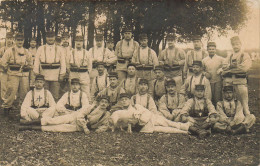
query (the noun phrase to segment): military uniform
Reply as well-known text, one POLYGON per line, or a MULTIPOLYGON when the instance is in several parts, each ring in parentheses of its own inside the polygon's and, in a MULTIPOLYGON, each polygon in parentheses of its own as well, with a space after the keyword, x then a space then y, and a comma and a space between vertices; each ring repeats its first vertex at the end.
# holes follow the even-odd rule
MULTIPOLYGON (((93 102, 97 96, 98 93, 109 86, 109 81, 107 72, 105 72, 105 68, 102 68, 103 71, 101 75, 101 73, 98 73, 98 76, 95 77, 91 85, 91 102, 93 102)), ((101 66, 105 67, 105 63, 103 62, 98 62, 96 63, 97 67, 100 66, 101 66)))
MULTIPOLYGON (((56 109, 56 104, 51 93, 43 88, 40 90, 38 90, 34 88, 34 89, 28 92, 22 104, 21 109, 21 117, 23 120, 30 121, 36 120, 40 118, 51 117, 53 117, 55 113, 56 109)), ((44 80, 44 77, 41 75, 37 76, 36 75, 36 80, 44 80)))
MULTIPOLYGON (((134 53, 138 48, 139 46, 138 42, 137 42, 132 39, 128 41, 124 39, 120 41, 116 44, 115 53, 116 57, 117 55, 117 62, 116 69, 118 73, 120 83, 123 79, 127 78, 126 77, 126 72, 128 63, 131 62, 131 59, 134 53)), ((129 28, 125 28, 124 31, 125 32, 132 32, 129 28)))
MULTIPOLYGON (((127 75, 126 79, 123 80, 121 84, 122 88, 126 90, 124 91, 131 96, 132 96, 138 93, 138 85, 140 78, 139 78, 135 75, 130 77, 128 74, 127 75)), ((131 63, 129 63, 127 69, 130 66, 132 66, 136 68, 135 64, 131 63)))
MULTIPOLYGON (((110 113, 107 109, 103 109, 97 104, 98 105, 93 105, 84 111, 80 113, 77 117, 77 122, 78 126, 85 130, 86 129, 94 130, 98 132, 102 132, 106 131, 109 127, 109 121, 110 113)), ((109 101, 109 99, 107 96, 103 96, 99 99, 105 99, 109 101)))
MULTIPOLYGON (((215 54, 216 55, 210 56, 210 55, 206 57, 202 60, 203 67, 206 73, 210 74, 210 78, 208 78, 210 82, 212 95, 212 101, 215 106, 216 104, 216 103, 222 99, 222 94, 220 89, 222 89, 222 80, 220 72, 221 72, 223 65, 224 67, 225 60, 224 58, 219 56, 215 54)), ((216 46, 215 42, 209 42, 208 45, 208 47, 212 47, 210 46, 216 47, 216 46)))
MULTIPOLYGON (((108 96, 109 98, 109 102, 110 100, 111 106, 117 105, 116 104, 118 101, 121 93, 125 93, 125 91, 119 84, 115 87, 113 87, 109 86, 102 90, 102 92, 101 90, 97 96, 97 97, 104 96, 108 96)), ((110 77, 114 77, 118 78, 118 77, 117 73, 112 72, 107 76, 110 77)))
MULTIPOLYGON (((30 47, 28 50, 30 53, 32 57, 33 64, 34 64, 35 58, 37 52, 37 48, 35 46, 34 48, 30 47)), ((32 69, 29 74, 30 87, 33 87, 34 85, 35 75, 32 69)), ((36 38, 32 38, 31 41, 35 41, 36 43, 36 38)))
MULTIPOLYGON (((139 46, 134 52, 132 59, 132 63, 135 63, 136 65, 137 73, 137 77, 146 79, 150 82, 154 77, 153 69, 155 65, 156 66, 159 65, 158 59, 156 54, 154 50, 153 50, 147 46, 145 47, 139 46)), ((146 34, 141 34, 139 37, 140 40, 146 39, 148 38, 146 34)))
MULTIPOLYGON (((81 90, 86 94, 87 94, 89 101, 90 99, 90 83, 89 72, 91 72, 92 68, 92 59, 91 57, 85 49, 81 48, 80 50, 78 49, 73 49, 71 54, 70 61, 69 69, 70 71, 69 76, 70 80, 74 78, 79 78, 80 82, 81 90)), ((83 37, 79 36, 77 36, 75 40, 79 41, 83 41, 83 37)))
MULTIPOLYGON (((47 45, 40 46, 37 51, 36 57, 35 58, 34 69, 34 73, 37 74, 41 74, 45 76, 45 80, 46 80, 45 84, 45 88, 49 90, 52 94, 56 102, 59 98, 59 93, 60 85, 58 81, 63 79, 63 78, 66 73, 66 60, 60 47, 55 45, 56 44, 52 45, 45 44, 47 45)), ((50 36, 54 36, 54 32, 48 32, 47 35, 50 36)))
MULTIPOLYGON (((183 94, 179 94, 179 93, 175 91, 174 93, 167 92, 167 93, 160 98, 158 106, 158 111, 161 112, 164 117, 170 120, 176 121, 179 122, 181 121, 180 116, 181 110, 183 107, 185 103, 185 98, 183 94)), ((171 85, 175 87, 176 89, 176 82, 173 80, 168 80, 165 85, 167 87, 171 85)))
MULTIPOLYGON (((116 57, 110 50, 106 48, 103 45, 99 47, 97 46, 95 46, 89 49, 89 53, 92 58, 93 68, 93 69, 90 74, 91 85, 93 81, 93 80, 97 75, 98 77, 98 72, 96 68, 97 66, 96 62, 102 62, 106 63, 106 67, 116 62, 116 57)), ((103 35, 97 34, 95 39, 97 40, 95 41, 103 41, 103 35)), ((104 71, 107 72, 107 71, 108 70, 104 71)))
MULTIPOLYGON (((179 92, 186 94, 186 95, 188 98, 192 98, 194 96, 195 86, 196 85, 198 84, 206 86, 205 87, 205 97, 210 100, 211 100, 212 96, 211 92, 211 88, 209 80, 204 76, 205 75, 201 73, 196 76, 194 75, 190 76, 186 79, 184 84, 181 88, 181 91, 179 92)), ((201 61, 195 61, 194 60, 193 65, 202 65, 201 61)))
MULTIPOLYGON (((152 81, 150 86, 149 89, 150 92, 148 93, 152 94, 152 95, 157 106, 158 106, 158 102, 163 95, 166 94, 166 90, 165 85, 167 79, 165 78, 167 77, 163 77, 163 78, 159 80, 158 78, 157 80, 157 78, 152 81)), ((156 66, 154 70, 154 71, 159 70, 164 71, 163 67, 161 66, 156 66)))
MULTIPOLYGON (((160 63, 164 65, 165 75, 167 77, 172 78, 176 81, 177 87, 179 90, 183 83, 183 74, 182 72, 185 61, 185 51, 179 48, 174 47, 172 48, 167 48, 163 50, 162 51, 158 58, 160 63)), ((174 36, 170 34, 168 35, 167 36, 167 40, 171 39, 174 40, 174 36)))
MULTIPOLYGON (((220 116, 220 120, 214 125, 214 129, 219 132, 235 133, 239 133, 248 132, 255 122, 256 118, 253 114, 251 114, 246 117, 245 117, 243 112, 243 108, 240 102, 240 101, 237 100, 233 98, 230 100, 224 99, 223 101, 219 101, 217 104, 217 111, 220 116)), ((233 86, 224 86, 223 91, 225 92, 233 92, 234 91, 233 86)))
MULTIPOLYGON (((199 135, 199 137, 204 137, 210 135, 210 130, 212 126, 216 122, 211 122, 210 116, 215 115, 217 116, 217 113, 214 106, 210 100, 204 97, 200 98, 199 98, 195 96, 187 101, 182 109, 181 114, 180 112, 182 121, 183 121, 183 116, 184 116, 188 117, 187 121, 191 123, 191 127, 189 129, 190 134, 199 135)), ((203 85, 196 85, 195 88, 197 90, 205 90, 205 86, 203 85)))
MULTIPOLYGON (((188 51, 186 57, 185 56, 184 71, 183 69, 184 74, 186 77, 186 78, 191 75, 192 75, 192 67, 193 61, 202 61, 206 56, 207 58, 208 54, 205 50, 202 49, 196 50, 195 49, 193 50, 188 51)), ((201 37, 199 36, 195 36, 194 35, 193 40, 201 40, 201 37)))
MULTIPOLYGON (((6 89, 7 77, 7 71, 4 71, 4 69, 1 64, 2 63, 1 61, 3 60, 1 60, 6 50, 10 48, 11 47, 5 46, 1 48, 0 51, 0 100, 3 100, 3 96, 5 96, 6 89)), ((6 38, 11 39, 13 39, 13 33, 9 32, 6 34, 6 38)))
MULTIPOLYGON (((226 59, 227 66, 222 73, 223 79, 224 79, 223 84, 226 85, 233 85, 235 90, 235 93, 237 98, 241 103, 243 107, 244 113, 245 116, 250 115, 250 113, 248 105, 248 96, 247 77, 247 73, 249 70, 252 64, 251 58, 250 57, 247 53, 240 51, 236 53, 235 52, 230 55, 226 59), (238 65, 233 66, 234 61, 238 65)), ((238 37, 234 37, 232 38, 231 39, 231 43, 234 42, 240 42, 239 38, 238 37)))
POLYGON ((70 36, 68 32, 64 32, 61 37, 63 42, 62 46, 60 46, 61 50, 63 51, 62 53, 65 58, 66 64, 66 73, 63 79, 64 80, 59 80, 60 82, 60 88, 59 97, 60 97, 66 92, 70 89, 69 86, 69 82, 70 64, 71 60, 70 58, 72 57, 71 52, 72 54, 72 50, 71 46, 70 46, 66 44, 65 46, 64 42, 69 43, 69 40, 70 36))
MULTIPOLYGON (((19 103, 21 104, 26 94, 29 90, 29 71, 31 70, 32 66, 32 58, 29 52, 25 48, 21 47, 13 46, 7 50, 2 58, 2 66, 9 71, 6 72, 8 76, 5 96, 3 96, 3 102, 4 100, 3 106, 6 110, 8 112, 12 106, 15 99, 15 97, 18 91, 19 91, 19 103)), ((18 40, 24 40, 24 38, 23 34, 19 33, 17 33, 15 39, 18 40)))

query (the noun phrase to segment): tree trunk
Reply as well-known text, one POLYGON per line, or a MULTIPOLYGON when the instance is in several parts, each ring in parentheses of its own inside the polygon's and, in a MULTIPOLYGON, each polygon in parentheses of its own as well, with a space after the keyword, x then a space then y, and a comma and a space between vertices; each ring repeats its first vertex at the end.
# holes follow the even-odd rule
POLYGON ((46 42, 45 35, 44 17, 44 14, 43 3, 39 2, 37 4, 37 19, 36 24, 38 28, 37 29, 37 45, 41 45, 42 43, 41 44, 41 39, 43 39, 43 44, 47 43, 46 42))
POLYGON ((89 17, 88 32, 88 36, 87 49, 91 49, 89 48, 93 47, 94 41, 94 34, 95 26, 94 28, 95 14, 95 2, 90 2, 89 7, 89 17))

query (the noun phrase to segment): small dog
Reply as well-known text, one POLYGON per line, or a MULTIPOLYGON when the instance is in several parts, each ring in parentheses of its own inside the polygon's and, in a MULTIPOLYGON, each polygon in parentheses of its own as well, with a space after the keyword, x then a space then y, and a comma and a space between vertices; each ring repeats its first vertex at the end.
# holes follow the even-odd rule
POLYGON ((113 112, 111 116, 110 115, 109 124, 112 131, 113 132, 114 132, 116 128, 120 128, 122 132, 124 130, 122 129, 126 127, 128 128, 127 131, 128 133, 132 133, 132 125, 134 125, 139 122, 137 120, 134 116, 134 112, 129 110, 119 110, 114 112, 113 112))

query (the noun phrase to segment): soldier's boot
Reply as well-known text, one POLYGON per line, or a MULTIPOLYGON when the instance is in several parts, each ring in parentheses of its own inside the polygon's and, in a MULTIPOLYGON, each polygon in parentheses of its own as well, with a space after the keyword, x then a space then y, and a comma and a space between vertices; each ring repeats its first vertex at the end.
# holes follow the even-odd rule
POLYGON ((204 138, 210 135, 211 133, 212 132, 202 129, 199 128, 194 126, 190 126, 188 131, 193 135, 196 135, 200 138, 204 138))
POLYGON ((29 121, 22 119, 20 119, 20 124, 23 125, 35 125, 40 126, 41 124, 41 120, 40 119, 29 121))
POLYGON ((243 124, 241 124, 240 127, 234 130, 232 130, 232 134, 234 135, 241 134, 245 134, 247 131, 246 126, 243 124))
POLYGON ((41 131, 41 129, 42 131, 41 126, 34 126, 30 125, 22 126, 24 125, 19 125, 18 127, 17 125, 18 131, 32 130, 41 131))

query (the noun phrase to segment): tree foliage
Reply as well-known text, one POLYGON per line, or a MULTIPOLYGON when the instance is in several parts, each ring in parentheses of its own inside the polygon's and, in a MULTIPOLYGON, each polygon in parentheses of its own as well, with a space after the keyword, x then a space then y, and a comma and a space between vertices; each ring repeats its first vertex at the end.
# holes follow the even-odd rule
POLYGON ((47 2, 26 0, 23 1, 17 0, 12 1, 2 1, 0 7, 1 11, 0 16, 4 22, 8 22, 11 24, 7 28, 13 30, 23 30, 26 37, 27 47, 30 36, 36 36, 39 44, 42 39, 45 44, 45 31, 51 29, 55 30, 56 34, 60 34, 64 31, 70 31, 73 38, 81 26, 81 34, 88 37, 87 48, 93 47, 93 37, 96 32, 103 32, 106 39, 113 36, 115 43, 122 38, 121 31, 122 27, 127 24, 133 27, 135 40, 138 40, 138 35, 143 32, 147 33, 149 37, 149 45, 158 52, 160 42, 165 39, 165 35, 170 32, 177 34, 179 40, 189 40, 193 34, 203 35, 212 30, 216 30, 221 34, 225 33, 228 29, 239 30, 246 23, 249 10, 245 0, 175 0, 169 1, 163 0, 157 1, 153 0, 139 1, 93 1, 67 2, 63 1, 53 2, 47 2), (96 24, 100 16, 105 16, 105 21, 96 24))

